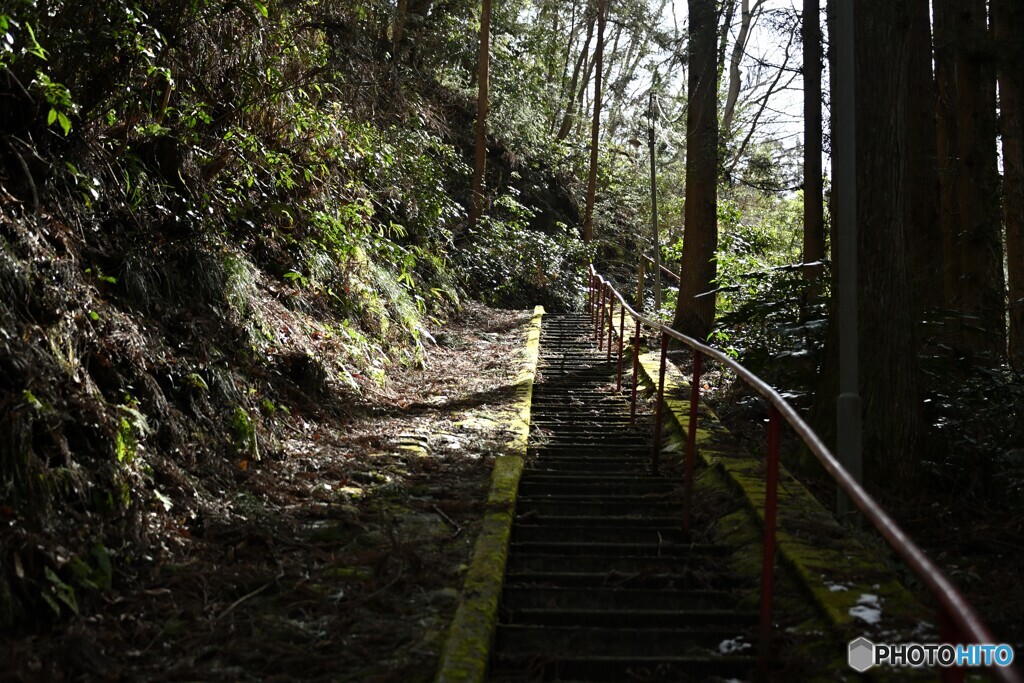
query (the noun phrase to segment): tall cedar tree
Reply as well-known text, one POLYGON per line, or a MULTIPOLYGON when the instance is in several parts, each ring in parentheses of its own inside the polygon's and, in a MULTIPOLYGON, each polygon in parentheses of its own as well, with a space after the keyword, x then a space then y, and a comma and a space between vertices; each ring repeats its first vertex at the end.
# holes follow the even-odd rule
POLYGON ((1024 5, 1018 0, 993 0, 992 6, 995 34, 999 59, 999 81, 1003 162, 1003 189, 1009 304, 1009 359, 1015 368, 1024 369, 1024 119, 1021 112, 1024 107, 1024 46, 1021 41, 1024 30, 1024 5))
MULTIPOLYGON (((910 125, 906 156, 913 160, 913 172, 909 177, 907 234, 910 251, 912 298, 915 323, 935 317, 935 310, 947 307, 943 292, 943 261, 942 234, 939 218, 939 188, 935 112, 935 80, 932 68, 931 26, 929 0, 905 0, 907 19, 906 29, 909 34, 909 72, 907 82, 910 125)), ((922 326, 919 342, 924 342, 928 336, 928 328, 922 326)))
POLYGON ((603 58, 607 4, 609 0, 598 0, 597 14, 598 32, 595 59, 595 78, 589 171, 583 229, 583 239, 586 243, 593 239, 593 219, 596 197, 596 188, 602 100, 603 58))
MULTIPOLYGON (((823 203, 822 135, 822 38, 820 20, 820 0, 804 0, 802 23, 804 51, 804 151, 804 214, 803 263, 813 263, 824 259, 826 250, 823 203)), ((821 266, 809 266, 804 269, 805 278, 815 280, 822 271, 821 266)))
POLYGON ((855 11, 856 127, 858 252, 859 322, 859 354, 862 370, 860 384, 864 432, 865 473, 879 481, 909 482, 915 470, 918 441, 921 427, 916 348, 914 343, 907 246, 907 218, 916 160, 892 150, 907 150, 910 137, 911 117, 909 72, 911 43, 907 29, 909 4, 886 0, 859 0, 855 11))
MULTIPOLYGON (((911 312, 907 221, 911 171, 915 161, 899 151, 908 149, 912 113, 908 80, 911 41, 907 29, 908 5, 887 0, 857 0, 855 14, 857 241, 859 388, 862 408, 864 475, 867 482, 896 487, 911 480, 917 464, 917 447, 923 426, 920 408, 917 364, 911 312)), ((835 314, 831 317, 821 389, 817 393, 813 419, 822 435, 835 435, 835 408, 838 389, 838 326, 835 314)), ((839 230, 833 237, 833 258, 841 259, 844 234, 839 230)), ((834 102, 838 84, 831 82, 834 102)), ((834 14, 830 11, 829 22, 834 27, 834 14)))
POLYGON ((1001 357, 1005 350, 1005 321, 1003 263, 996 138, 995 65, 987 22, 985 0, 934 0, 936 62, 938 86, 938 143, 941 190, 941 217, 945 270, 945 297, 960 319, 953 326, 951 340, 955 347, 966 353, 986 352, 1001 357))
POLYGON ((704 340, 713 328, 716 300, 715 294, 706 294, 712 289, 716 274, 715 254, 717 247, 718 115, 717 29, 716 0, 689 0, 689 69, 688 90, 685 224, 680 286, 673 326, 689 336, 704 340))
POLYGON ((469 222, 473 226, 482 214, 484 201, 483 186, 486 169, 487 146, 486 139, 486 123, 488 112, 489 48, 489 33, 491 13, 491 0, 482 0, 479 46, 478 89, 474 170, 472 182, 472 199, 469 222))

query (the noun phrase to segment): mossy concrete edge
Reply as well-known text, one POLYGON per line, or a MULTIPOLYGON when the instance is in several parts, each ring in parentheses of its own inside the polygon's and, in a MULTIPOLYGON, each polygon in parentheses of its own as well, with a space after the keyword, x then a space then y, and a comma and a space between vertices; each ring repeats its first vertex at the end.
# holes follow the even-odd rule
POLYGON ((521 369, 516 379, 515 413, 507 427, 513 436, 508 443, 508 454, 496 458, 482 527, 476 542, 457 608, 441 656, 440 666, 435 679, 437 683, 482 683, 485 678, 497 620, 497 611, 503 584, 510 535, 514 517, 517 491, 527 449, 533 386, 539 354, 541 324, 544 308, 537 305, 528 328, 521 369))
MULTIPOLYGON (((842 635, 850 637, 886 634, 891 641, 897 633, 909 634, 920 627, 920 619, 925 610, 894 576, 894 572, 849 533, 785 467, 780 465, 778 481, 778 510, 777 553, 808 592, 824 616, 842 635), (864 596, 877 596, 882 609, 877 623, 868 623, 855 616, 872 606, 872 601, 864 596)), ((746 500, 756 520, 763 523, 765 490, 763 461, 736 447, 735 441, 713 411, 703 401, 698 407, 697 454, 708 467, 719 467, 746 500)), ((689 421, 690 384, 676 368, 668 365, 665 382, 666 428, 685 435, 689 421)), ((660 359, 653 353, 642 353, 640 358, 641 380, 648 388, 656 387, 660 359)))

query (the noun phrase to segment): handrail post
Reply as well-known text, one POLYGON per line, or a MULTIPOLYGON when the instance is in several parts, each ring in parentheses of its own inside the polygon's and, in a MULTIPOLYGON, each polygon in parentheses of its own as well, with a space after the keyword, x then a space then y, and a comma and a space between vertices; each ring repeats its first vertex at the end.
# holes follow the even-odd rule
POLYGON ((702 352, 695 350, 693 357, 688 433, 684 479, 684 496, 683 529, 687 534, 690 529, 690 520, 692 504, 693 476, 693 467, 695 456, 698 407, 700 396, 700 382, 702 366, 702 352))
POLYGON ((599 286, 600 294, 599 310, 596 312, 595 321, 595 340, 599 342, 599 350, 601 347, 601 342, 603 339, 604 311, 604 305, 605 289, 599 286))
POLYGON ((592 272, 588 272, 587 295, 587 305, 586 309, 588 314, 592 315, 593 311, 593 303, 594 285, 593 287, 594 276, 592 272))
POLYGON ((652 446, 652 470, 654 474, 658 473, 660 462, 661 438, 663 414, 664 384, 665 384, 666 362, 668 340, 668 336, 666 332, 662 331, 661 338, 661 345, 659 377, 655 421, 654 439, 652 446))
POLYGON ((614 315, 614 306, 615 300, 613 294, 613 290, 610 284, 608 286, 609 291, 608 330, 607 351, 606 362, 610 364, 611 360, 612 346, 612 342, 614 331, 613 319, 614 315))
POLYGON ((766 478, 763 547, 760 623, 760 634, 758 667, 762 676, 766 675, 770 656, 770 643, 772 628, 772 617, 774 561, 776 534, 778 465, 779 461, 780 427, 781 418, 778 410, 774 406, 769 409, 769 421, 766 460, 766 478))
POLYGON ((635 426, 638 381, 639 371, 639 362, 640 340, 641 324, 639 318, 636 321, 633 349, 632 385, 631 400, 630 426, 635 426))
POLYGON ((620 305, 619 328, 618 360, 616 392, 621 392, 622 384, 623 362, 624 329, 625 305, 620 305))

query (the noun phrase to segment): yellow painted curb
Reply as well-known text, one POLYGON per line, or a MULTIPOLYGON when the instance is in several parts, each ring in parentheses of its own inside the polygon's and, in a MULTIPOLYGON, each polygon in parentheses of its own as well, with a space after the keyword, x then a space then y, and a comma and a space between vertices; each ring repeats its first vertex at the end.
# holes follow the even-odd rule
POLYGON ((508 426, 513 435, 508 444, 510 455, 499 456, 495 461, 483 525, 475 545, 458 607, 452 621, 436 678, 437 683, 482 683, 486 676, 490 650, 496 627, 498 606, 502 589, 512 523, 514 518, 517 489, 527 449, 532 393, 538 358, 543 307, 537 306, 529 326, 521 369, 516 381, 515 414, 508 426))

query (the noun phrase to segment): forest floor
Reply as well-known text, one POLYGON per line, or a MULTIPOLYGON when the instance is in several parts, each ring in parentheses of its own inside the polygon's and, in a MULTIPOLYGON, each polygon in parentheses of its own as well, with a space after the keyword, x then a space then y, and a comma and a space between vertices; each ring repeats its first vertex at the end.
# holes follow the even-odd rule
POLYGON ((0 650, 0 681, 311 681, 412 682, 432 679, 482 513, 494 456, 501 453, 510 436, 502 430, 512 405, 528 313, 499 311, 468 302, 462 313, 438 334, 423 369, 394 370, 385 388, 362 398, 344 420, 289 415, 282 453, 240 466, 230 480, 221 480, 214 501, 197 496, 191 509, 168 515, 159 555, 119 580, 93 608, 46 631, 7 642, 0 650))

